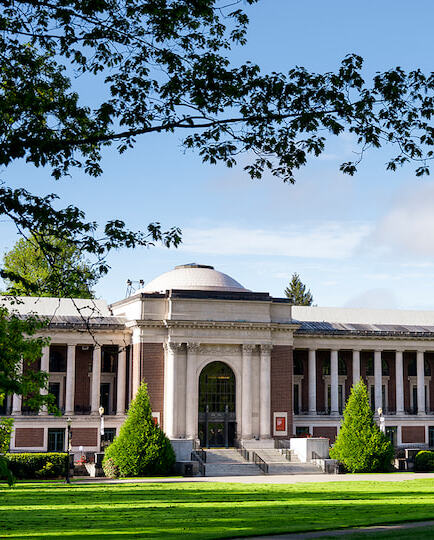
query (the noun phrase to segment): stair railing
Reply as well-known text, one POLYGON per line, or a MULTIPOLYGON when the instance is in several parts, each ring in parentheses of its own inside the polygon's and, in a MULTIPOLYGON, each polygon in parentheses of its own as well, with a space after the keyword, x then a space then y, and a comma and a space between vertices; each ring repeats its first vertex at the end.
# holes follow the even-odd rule
POLYGON ((255 452, 252 452, 251 456, 254 463, 262 470, 264 474, 268 474, 269 467, 267 463, 255 452))
POLYGON ((202 476, 205 476, 205 468, 204 461, 206 461, 206 454, 202 449, 203 454, 201 454, 199 450, 193 450, 191 453, 191 459, 198 462, 199 472, 202 476), (202 460, 202 455, 205 454, 205 460, 202 460))
POLYGON ((250 454, 248 450, 247 450, 242 446, 238 448, 236 448, 236 449, 239 454, 247 461, 250 461, 250 454))

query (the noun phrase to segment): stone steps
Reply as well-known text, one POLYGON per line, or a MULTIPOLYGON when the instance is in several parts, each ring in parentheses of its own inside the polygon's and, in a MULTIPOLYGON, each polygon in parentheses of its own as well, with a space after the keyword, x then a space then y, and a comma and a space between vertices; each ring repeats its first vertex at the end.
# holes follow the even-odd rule
POLYGON ((236 476, 259 475, 263 472, 254 463, 246 461, 235 449, 231 448, 225 449, 206 449, 206 462, 204 463, 205 471, 205 476, 236 476))

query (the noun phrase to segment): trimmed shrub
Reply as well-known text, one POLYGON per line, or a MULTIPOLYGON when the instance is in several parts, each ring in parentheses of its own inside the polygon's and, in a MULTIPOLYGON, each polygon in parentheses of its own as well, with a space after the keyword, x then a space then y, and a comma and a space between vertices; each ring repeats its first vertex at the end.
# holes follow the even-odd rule
POLYGON ((10 470, 15 477, 21 479, 47 479, 65 476, 68 462, 68 455, 65 453, 10 453, 5 455, 10 470))
POLYGON ((103 462, 103 468, 106 475, 110 477, 145 476, 165 475, 170 473, 175 462, 175 455, 169 440, 153 419, 146 384, 142 383, 135 398, 131 403, 125 421, 120 430, 119 436, 115 438, 112 444, 107 448, 103 462))
POLYGON ((434 451, 419 451, 415 458, 415 470, 421 472, 427 472, 434 471, 434 451))
POLYGON ((359 472, 382 472, 391 470, 391 463, 394 453, 393 447, 389 439, 380 430, 374 420, 374 416, 369 404, 367 389, 364 383, 361 381, 352 387, 351 393, 344 411, 344 417, 339 434, 333 447, 330 452, 330 457, 343 463, 347 471, 354 473, 359 472))

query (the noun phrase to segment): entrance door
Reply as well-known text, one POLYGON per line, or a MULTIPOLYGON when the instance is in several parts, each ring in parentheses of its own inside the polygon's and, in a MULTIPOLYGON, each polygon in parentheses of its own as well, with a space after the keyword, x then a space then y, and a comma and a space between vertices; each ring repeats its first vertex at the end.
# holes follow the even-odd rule
POLYGON ((235 399, 235 375, 229 366, 222 362, 212 362, 205 367, 200 374, 199 383, 199 438, 202 446, 207 447, 228 447, 234 445, 236 432, 235 399))

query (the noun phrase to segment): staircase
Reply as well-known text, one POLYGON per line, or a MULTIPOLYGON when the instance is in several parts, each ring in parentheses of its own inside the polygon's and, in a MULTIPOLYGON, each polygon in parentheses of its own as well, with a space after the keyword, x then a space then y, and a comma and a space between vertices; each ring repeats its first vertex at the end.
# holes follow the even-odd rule
POLYGON ((263 474, 257 465, 244 459, 236 449, 230 448, 217 448, 213 449, 205 449, 206 460, 203 464, 205 473, 204 476, 234 476, 257 475, 263 474))
POLYGON ((289 450, 290 460, 286 459, 285 455, 278 449, 270 448, 265 449, 256 449, 255 452, 268 466, 268 474, 275 475, 307 474, 318 474, 323 472, 318 467, 311 463, 301 463, 295 453, 289 450))

